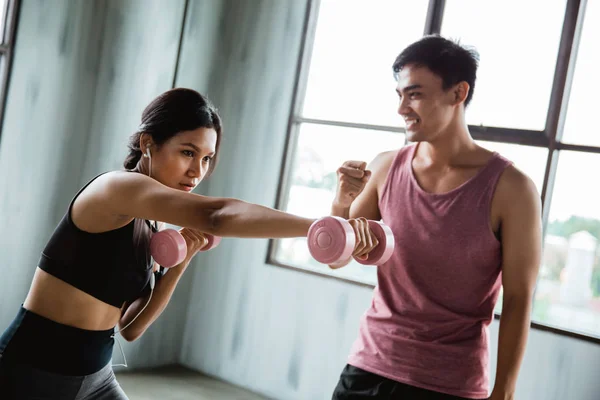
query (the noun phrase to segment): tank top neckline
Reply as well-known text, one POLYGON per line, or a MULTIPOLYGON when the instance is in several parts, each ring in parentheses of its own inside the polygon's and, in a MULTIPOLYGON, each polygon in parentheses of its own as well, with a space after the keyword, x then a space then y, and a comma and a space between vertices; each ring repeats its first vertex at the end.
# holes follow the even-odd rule
POLYGON ((419 144, 413 145, 409 152, 405 166, 408 170, 411 184, 415 187, 418 192, 426 196, 435 197, 444 197, 451 196, 471 185, 479 179, 491 166, 495 160, 500 156, 495 150, 492 155, 485 165, 481 167, 475 175, 456 187, 448 191, 440 193, 435 193, 425 190, 419 183, 416 177, 412 164, 414 158, 419 144))

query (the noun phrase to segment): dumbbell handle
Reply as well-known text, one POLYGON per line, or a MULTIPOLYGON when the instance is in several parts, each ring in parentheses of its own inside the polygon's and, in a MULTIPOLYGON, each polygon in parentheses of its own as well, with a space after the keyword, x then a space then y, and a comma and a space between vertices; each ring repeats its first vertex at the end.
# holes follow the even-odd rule
POLYGON ((201 249, 199 251, 201 252, 208 251, 216 247, 220 244, 222 238, 211 234, 203 233, 203 234, 207 240, 207 244, 201 249))
POLYGON ((379 242, 377 246, 369 252, 366 259, 362 260, 355 257, 355 260, 359 263, 365 265, 381 265, 388 261, 393 253, 395 245, 395 241, 393 233, 389 227, 382 222, 372 220, 368 220, 369 228, 373 233, 379 242))
MULTIPOLYGON (((177 231, 173 229, 165 229, 153 235, 150 242, 150 252, 152 256, 157 263, 165 268, 170 268, 179 264, 184 260, 187 255, 187 245, 182 235, 177 231)), ((207 251, 212 249, 219 245, 221 237, 208 234, 204 234, 208 242, 200 251, 207 251)))

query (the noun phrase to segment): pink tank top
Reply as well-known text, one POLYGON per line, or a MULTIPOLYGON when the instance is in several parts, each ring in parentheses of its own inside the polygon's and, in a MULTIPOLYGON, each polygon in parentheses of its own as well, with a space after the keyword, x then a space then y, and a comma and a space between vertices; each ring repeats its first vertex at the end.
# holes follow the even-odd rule
POLYGON ((511 162, 496 153, 486 165, 471 179, 454 190, 441 194, 428 193, 419 186, 412 169, 412 161, 417 146, 413 144, 399 150, 391 166, 379 203, 382 219, 394 232, 396 243, 394 253, 388 262, 378 267, 378 283, 374 290, 371 305, 362 318, 358 337, 353 346, 348 360, 349 364, 384 377, 410 385, 457 396, 477 399, 488 397, 489 371, 488 326, 493 318, 493 312, 501 286, 501 246, 491 229, 490 212, 493 195, 500 175, 511 162))

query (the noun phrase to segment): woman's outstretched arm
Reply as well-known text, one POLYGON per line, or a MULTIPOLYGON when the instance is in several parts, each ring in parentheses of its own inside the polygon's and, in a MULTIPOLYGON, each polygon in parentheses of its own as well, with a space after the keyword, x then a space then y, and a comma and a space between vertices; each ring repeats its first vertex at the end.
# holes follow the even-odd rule
POLYGON ((315 219, 305 218, 267 207, 232 198, 224 198, 203 196, 170 188, 142 174, 127 172, 112 172, 99 177, 87 188, 89 201, 97 202, 97 206, 107 209, 116 215, 159 221, 178 226, 190 228, 221 237, 260 238, 306 237, 309 228, 315 219))

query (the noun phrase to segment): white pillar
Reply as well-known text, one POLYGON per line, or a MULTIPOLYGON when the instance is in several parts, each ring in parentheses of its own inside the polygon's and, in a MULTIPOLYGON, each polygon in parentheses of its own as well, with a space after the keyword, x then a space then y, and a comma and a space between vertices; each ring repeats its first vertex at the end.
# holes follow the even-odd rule
POLYGON ((597 239, 586 231, 580 231, 570 236, 569 243, 568 254, 565 269, 564 279, 561 284, 560 297, 562 303, 577 306, 583 306, 587 305, 592 296, 591 283, 594 260, 597 244, 597 239))

